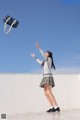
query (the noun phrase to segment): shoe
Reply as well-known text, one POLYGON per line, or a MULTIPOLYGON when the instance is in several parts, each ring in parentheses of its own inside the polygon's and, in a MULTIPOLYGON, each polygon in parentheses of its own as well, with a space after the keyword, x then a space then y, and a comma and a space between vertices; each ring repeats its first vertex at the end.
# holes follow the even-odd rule
POLYGON ((58 106, 55 110, 55 108, 52 108, 52 112, 60 112, 60 108, 58 106))
POLYGON ((52 112, 52 109, 54 108, 47 110, 47 112, 52 112))

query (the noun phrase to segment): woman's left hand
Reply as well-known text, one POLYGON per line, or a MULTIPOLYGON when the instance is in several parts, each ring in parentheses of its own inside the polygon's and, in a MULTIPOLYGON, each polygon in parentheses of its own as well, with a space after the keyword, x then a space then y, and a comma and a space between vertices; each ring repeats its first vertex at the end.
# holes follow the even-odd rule
POLYGON ((37 41, 36 46, 37 48, 41 48, 40 47, 38 43, 37 41))

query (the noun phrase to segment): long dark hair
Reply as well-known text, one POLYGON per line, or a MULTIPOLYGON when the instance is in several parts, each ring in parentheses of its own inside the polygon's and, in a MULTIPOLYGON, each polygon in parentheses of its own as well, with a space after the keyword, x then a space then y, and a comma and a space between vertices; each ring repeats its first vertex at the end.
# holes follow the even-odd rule
MULTIPOLYGON (((45 51, 50 55, 47 57, 50 57, 52 59, 52 63, 51 68, 52 68, 56 69, 54 64, 53 59, 52 52, 48 51, 45 51)), ((41 66, 43 67, 44 65, 45 60, 43 61, 41 66)), ((48 59, 48 58, 47 58, 47 59, 48 59)))

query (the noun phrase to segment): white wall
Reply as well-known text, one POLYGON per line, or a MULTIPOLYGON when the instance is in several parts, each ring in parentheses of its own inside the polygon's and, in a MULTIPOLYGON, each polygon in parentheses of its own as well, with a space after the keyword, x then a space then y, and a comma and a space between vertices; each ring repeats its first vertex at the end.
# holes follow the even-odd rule
MULTIPOLYGON (((40 81, 41 83, 42 75, 40 74, 0 74, 0 113, 13 114, 20 114, 30 112, 37 112, 46 111, 49 107, 49 105, 44 95, 44 93, 43 89, 39 87, 40 81)), ((53 87, 53 92, 61 109, 62 110, 67 109, 71 109, 80 108, 80 75, 78 74, 72 75, 74 74, 55 74, 54 77, 55 83, 56 85, 54 89, 53 87)))

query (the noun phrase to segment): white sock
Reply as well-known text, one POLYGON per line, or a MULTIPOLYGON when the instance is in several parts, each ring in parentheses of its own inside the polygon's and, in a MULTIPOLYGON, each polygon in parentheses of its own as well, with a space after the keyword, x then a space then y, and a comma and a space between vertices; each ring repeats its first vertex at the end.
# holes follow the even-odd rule
POLYGON ((54 106, 49 107, 52 109, 53 107, 54 106))
POLYGON ((55 109, 59 107, 58 106, 54 106, 55 109))

